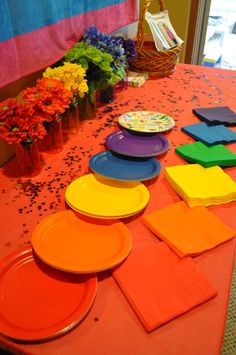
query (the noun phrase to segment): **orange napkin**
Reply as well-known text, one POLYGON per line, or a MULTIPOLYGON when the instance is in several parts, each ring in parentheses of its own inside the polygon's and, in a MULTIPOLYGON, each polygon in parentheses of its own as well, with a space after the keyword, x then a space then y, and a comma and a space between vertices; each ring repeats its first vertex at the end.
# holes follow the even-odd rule
POLYGON ((149 241, 136 245, 133 249, 130 255, 122 265, 113 270, 113 276, 117 282, 140 321, 148 332, 153 330, 161 325, 186 312, 215 296, 217 292, 211 285, 205 276, 197 270, 196 266, 191 258, 179 259, 168 247, 165 243, 149 241))
POLYGON ((144 216, 142 219, 143 223, 155 234, 169 245, 180 257, 197 255, 213 248, 234 237, 236 233, 236 231, 229 226, 225 224, 215 215, 205 207, 188 207, 185 202, 181 201, 144 216))

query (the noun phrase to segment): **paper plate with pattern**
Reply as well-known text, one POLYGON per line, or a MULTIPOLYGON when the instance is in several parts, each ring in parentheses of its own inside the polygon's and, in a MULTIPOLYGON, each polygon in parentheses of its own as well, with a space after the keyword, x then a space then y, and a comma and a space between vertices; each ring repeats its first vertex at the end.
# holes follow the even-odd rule
POLYGON ((121 115, 118 119, 119 124, 123 127, 127 129, 139 132, 143 132, 150 133, 157 132, 155 133, 167 131, 173 128, 175 124, 174 119, 166 114, 157 112, 149 111, 135 111, 129 112, 121 115))

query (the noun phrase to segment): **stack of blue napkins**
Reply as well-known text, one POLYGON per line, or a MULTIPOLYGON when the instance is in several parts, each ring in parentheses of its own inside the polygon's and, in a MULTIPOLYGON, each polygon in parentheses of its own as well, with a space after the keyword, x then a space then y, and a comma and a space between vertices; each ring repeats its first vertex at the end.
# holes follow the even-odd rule
POLYGON ((225 144, 229 143, 236 142, 236 133, 231 130, 223 125, 209 125, 204 122, 195 124, 185 126, 181 128, 184 132, 188 134, 197 140, 201 141, 207 145, 220 144, 225 144))

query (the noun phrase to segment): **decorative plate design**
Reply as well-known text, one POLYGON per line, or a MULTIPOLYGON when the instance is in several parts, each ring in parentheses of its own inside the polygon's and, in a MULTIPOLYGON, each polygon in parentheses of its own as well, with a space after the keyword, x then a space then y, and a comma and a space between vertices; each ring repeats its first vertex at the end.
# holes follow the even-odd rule
POLYGON ((149 111, 135 111, 129 112, 121 115, 118 120, 119 124, 125 128, 131 130, 139 132, 148 132, 146 133, 155 132, 163 132, 169 130, 174 127, 175 123, 173 118, 165 114, 157 112, 149 111))

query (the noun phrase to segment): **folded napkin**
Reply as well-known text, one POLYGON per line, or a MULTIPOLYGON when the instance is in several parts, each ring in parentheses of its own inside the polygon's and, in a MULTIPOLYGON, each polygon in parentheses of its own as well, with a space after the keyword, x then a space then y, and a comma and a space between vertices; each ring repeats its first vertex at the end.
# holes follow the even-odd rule
POLYGON ((142 218, 142 222, 155 234, 169 245, 175 253, 181 257, 197 255, 213 248, 234 237, 236 233, 236 231, 229 226, 225 224, 215 215, 205 207, 188 207, 185 202, 181 201, 144 216, 142 218))
POLYGON ((219 106, 219 107, 199 108, 193 109, 193 113, 200 119, 205 121, 210 124, 218 124, 233 125, 231 126, 236 125, 236 113, 233 111, 227 106, 219 106))
POLYGON ((188 134, 197 140, 198 140, 208 145, 218 144, 220 143, 225 144, 229 143, 234 142, 236 141, 236 133, 231 130, 223 125, 221 125, 211 126, 204 122, 199 123, 186 126, 182 126, 181 130, 188 134))
POLYGON ((164 242, 145 242, 139 244, 134 247, 130 255, 123 264, 113 271, 113 277, 117 282, 134 311, 147 331, 151 331, 165 323, 186 312, 215 296, 217 292, 204 275, 197 270, 196 266, 191 258, 179 259, 168 247, 164 242))
POLYGON ((207 168, 205 168, 198 164, 187 164, 185 165, 181 165, 166 167, 164 172, 165 176, 170 184, 177 193, 190 207, 197 206, 204 206, 217 205, 230 202, 236 200, 236 182, 218 166, 207 168))
POLYGON ((187 144, 180 146, 175 149, 175 152, 180 156, 187 161, 200 164, 205 167, 209 167, 218 165, 219 166, 236 166, 236 155, 230 150, 222 144, 212 145, 213 146, 208 146, 201 142, 195 142, 193 143, 187 144))

